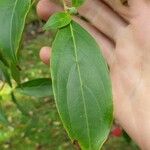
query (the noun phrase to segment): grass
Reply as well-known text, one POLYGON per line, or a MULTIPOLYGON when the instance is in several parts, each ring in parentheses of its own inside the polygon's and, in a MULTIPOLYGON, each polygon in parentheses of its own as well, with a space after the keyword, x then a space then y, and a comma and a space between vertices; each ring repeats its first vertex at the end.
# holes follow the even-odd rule
MULTIPOLYGON (((0 150, 75 150, 75 147, 71 143, 65 131, 62 126, 55 105, 54 100, 49 98, 37 99, 30 97, 24 96, 19 93, 15 93, 16 97, 17 97, 17 101, 19 108, 12 102, 10 95, 10 88, 6 85, 0 93, 0 101, 1 105, 0 109, 1 113, 6 114, 0 117, 0 150), (20 111, 22 109, 23 113, 20 111)), ((41 28, 43 24, 42 22, 38 20, 37 16, 35 14, 35 6, 34 6, 29 16, 24 34, 24 38, 23 47, 20 52, 21 57, 20 61, 22 70, 21 75, 22 79, 20 80, 25 81, 41 77, 49 77, 50 73, 49 72, 49 67, 45 65, 40 61, 39 56, 39 51, 41 47, 46 45, 50 46, 52 41, 53 33, 45 32, 42 31, 41 28)), ((136 150, 138 149, 132 141, 130 144, 122 137, 118 138, 111 137, 104 146, 103 150, 136 150)))

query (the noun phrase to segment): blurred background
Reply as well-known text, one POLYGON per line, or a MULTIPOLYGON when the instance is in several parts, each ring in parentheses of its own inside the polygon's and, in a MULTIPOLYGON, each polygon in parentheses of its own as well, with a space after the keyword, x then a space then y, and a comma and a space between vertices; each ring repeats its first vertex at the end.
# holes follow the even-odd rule
MULTIPOLYGON (((16 104, 13 102, 10 96, 11 89, 7 85, 3 85, 5 86, 0 90, 0 150, 76 150, 76 148, 70 141, 64 129, 63 128, 58 115, 53 98, 37 98, 25 96, 19 93, 15 93, 16 99, 16 104)), ((24 38, 22 47, 20 52, 21 58, 20 60, 22 69, 21 74, 21 80, 26 81, 37 78, 49 77, 49 67, 45 65, 40 61, 39 56, 39 51, 42 46, 50 46, 54 37, 55 33, 49 32, 43 32, 42 27, 44 23, 40 20, 38 18, 36 14, 36 3, 32 8, 28 16, 26 27, 24 31, 24 38)), ((138 150, 138 148, 134 142, 123 132, 121 128, 116 125, 115 124, 108 140, 102 150, 138 150)))

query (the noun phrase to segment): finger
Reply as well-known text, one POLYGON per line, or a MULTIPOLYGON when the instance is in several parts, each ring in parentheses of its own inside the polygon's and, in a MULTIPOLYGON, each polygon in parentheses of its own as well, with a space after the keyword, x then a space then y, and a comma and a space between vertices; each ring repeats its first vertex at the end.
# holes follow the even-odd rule
POLYGON ((113 11, 107 6, 102 2, 98 0, 87 0, 83 6, 79 9, 79 13, 84 17, 87 19, 96 27, 106 35, 110 38, 114 40, 115 41, 118 31, 123 28, 126 27, 126 23, 113 11))
POLYGON ((55 4, 56 3, 51 2, 48 0, 40 0, 38 4, 37 3, 37 7, 36 10, 37 8, 37 13, 40 18, 46 21, 50 16, 51 15, 55 12, 60 11, 60 7, 55 4))
POLYGON ((144 5, 147 5, 147 2, 150 0, 128 0, 128 3, 131 8, 131 9, 137 11, 135 10, 139 11, 142 10, 144 5))
POLYGON ((107 62, 109 66, 113 66, 112 65, 114 61, 114 52, 113 54, 115 46, 113 42, 109 39, 102 33, 99 31, 93 26, 92 26, 88 23, 87 22, 76 17, 76 18, 73 19, 77 22, 85 29, 94 37, 101 49, 103 55, 107 62))
POLYGON ((107 4, 116 12, 126 21, 128 22, 130 19, 130 11, 129 7, 128 7, 122 4, 124 3, 120 0, 101 0, 103 1, 107 4))
POLYGON ((51 50, 51 48, 46 46, 44 47, 42 47, 39 54, 40 58, 43 62, 44 63, 48 65, 50 64, 51 50))

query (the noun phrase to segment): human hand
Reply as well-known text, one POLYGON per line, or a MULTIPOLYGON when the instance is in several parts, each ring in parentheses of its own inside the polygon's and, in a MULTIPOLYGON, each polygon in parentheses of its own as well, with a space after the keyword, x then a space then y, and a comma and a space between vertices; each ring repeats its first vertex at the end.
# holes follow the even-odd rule
MULTIPOLYGON (((79 13, 90 22, 86 22, 78 18, 74 19, 79 23, 91 33, 95 38, 99 44, 102 49, 103 54, 110 68, 110 75, 112 80, 113 92, 115 114, 115 118, 119 121, 120 124, 126 131, 139 145, 143 150, 148 150, 150 146, 150 100, 150 41, 150 2, 143 0, 129 0, 127 6, 120 3, 119 0, 86 0, 86 3, 80 8, 79 13)), ((42 19, 47 20, 50 15, 61 8, 48 0, 41 0, 37 6, 37 11, 39 15, 42 19)), ((41 49, 40 56, 45 63, 49 63, 50 49, 51 48, 45 47, 41 49)))

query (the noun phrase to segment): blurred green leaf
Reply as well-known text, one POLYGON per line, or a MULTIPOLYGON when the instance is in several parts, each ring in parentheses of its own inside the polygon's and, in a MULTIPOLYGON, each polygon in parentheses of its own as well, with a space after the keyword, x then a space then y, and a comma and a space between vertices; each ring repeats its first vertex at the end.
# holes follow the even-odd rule
POLYGON ((25 95, 39 97, 44 97, 53 96, 52 85, 51 79, 47 78, 40 78, 38 79, 37 79, 25 82, 26 83, 23 83, 16 87, 17 92, 19 92, 25 95))
POLYGON ((19 83, 20 80, 19 73, 17 66, 18 64, 18 60, 17 55, 20 44, 21 39, 25 24, 25 20, 31 6, 31 0, 1 0, 0 3, 0 26, 0 45, 1 59, 4 60, 2 61, 7 60, 7 62, 10 66, 10 68, 12 76, 17 83, 19 83), (7 15, 7 20, 6 18, 7 15))
POLYGON ((72 3, 74 7, 78 7, 82 5, 86 0, 72 0, 72 3))
POLYGON ((22 34, 25 24, 25 19, 31 5, 31 0, 0 0, 0 49, 4 56, 5 57, 10 61, 9 62, 16 64, 18 63, 17 55, 17 51, 18 51, 21 38, 22 34))
POLYGON ((21 105, 20 106, 20 102, 19 104, 14 93, 12 91, 11 96, 12 100, 17 107, 22 113, 23 114, 28 116, 29 115, 25 108, 21 105))

